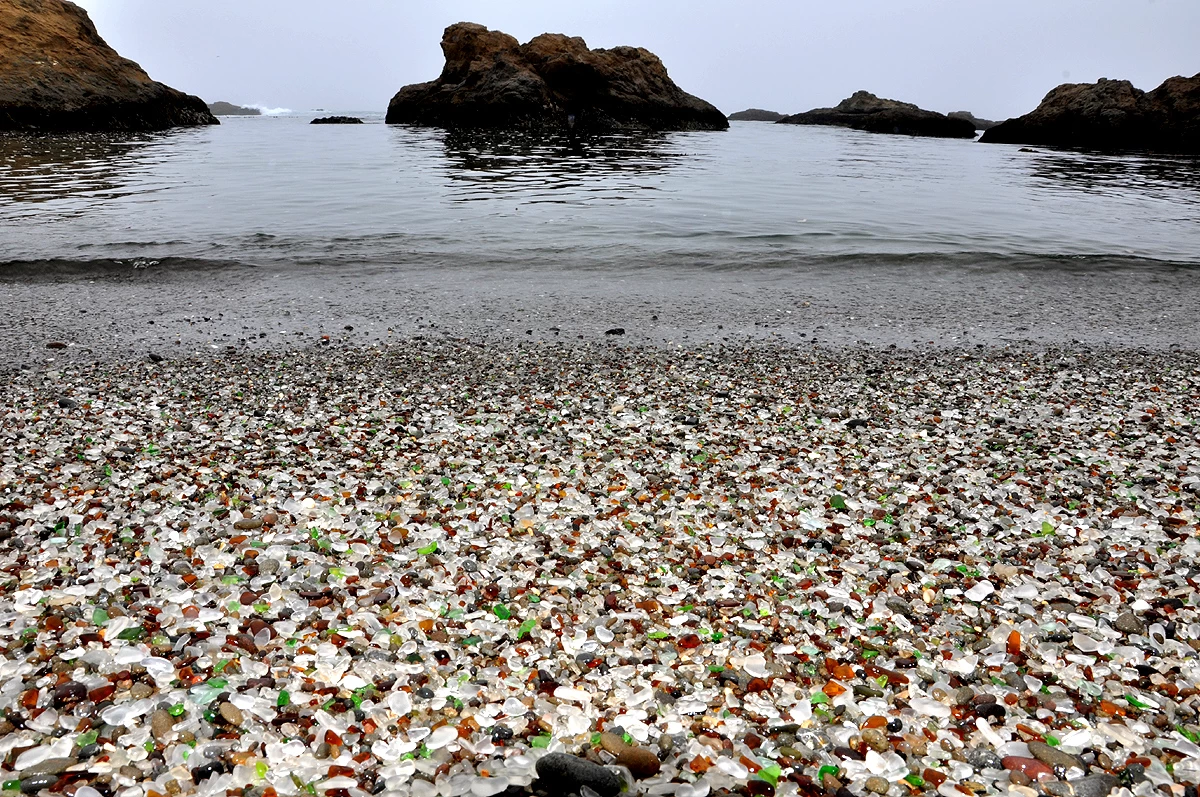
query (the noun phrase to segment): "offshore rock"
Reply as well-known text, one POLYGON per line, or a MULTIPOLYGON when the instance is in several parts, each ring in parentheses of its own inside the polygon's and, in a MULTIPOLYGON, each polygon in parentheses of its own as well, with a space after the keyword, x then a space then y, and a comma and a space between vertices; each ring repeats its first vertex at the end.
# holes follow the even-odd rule
POLYGON ((913 104, 878 97, 866 91, 858 91, 834 108, 821 108, 785 117, 778 122, 783 124, 820 125, 845 127, 868 132, 931 137, 974 139, 975 128, 972 122, 959 118, 951 118, 939 113, 922 109, 913 104))
POLYGON ((955 111, 947 114, 948 117, 954 119, 963 119, 970 122, 976 129, 985 131, 999 123, 995 121, 980 118, 968 111, 955 111))
POLYGON ((732 121, 752 121, 777 122, 787 115, 778 112, 762 109, 752 108, 730 114, 727 118, 732 121))
POLYGON ((357 117, 343 116, 330 116, 313 119, 310 123, 318 125, 327 124, 364 124, 363 120, 357 117))
POLYGON ((438 80, 403 87, 390 102, 385 122, 460 128, 510 128, 575 130, 593 132, 620 130, 720 130, 729 127, 725 116, 716 107, 683 91, 672 81, 660 59, 644 48, 626 47, 590 50, 582 38, 545 33, 522 45, 513 36, 472 23, 457 23, 446 28, 441 45, 447 61, 438 80))
POLYGON ((222 101, 218 101, 207 105, 212 114, 216 116, 229 115, 238 115, 255 116, 262 115, 261 109, 253 107, 241 106, 222 101))
POLYGON ((1035 110, 1023 116, 1008 120, 985 132, 982 142, 1074 147, 1111 151, 1136 149, 1177 153, 1200 153, 1200 78, 1200 74, 1189 78, 1173 76, 1151 92, 1140 91, 1128 81, 1101 79, 1096 83, 1063 84, 1050 91, 1035 110))
POLYGON ((219 124, 202 100, 152 80, 135 62, 123 58, 104 42, 85 11, 67 0, 10 0, 0 4, 0 131, 153 131, 179 126, 219 124))

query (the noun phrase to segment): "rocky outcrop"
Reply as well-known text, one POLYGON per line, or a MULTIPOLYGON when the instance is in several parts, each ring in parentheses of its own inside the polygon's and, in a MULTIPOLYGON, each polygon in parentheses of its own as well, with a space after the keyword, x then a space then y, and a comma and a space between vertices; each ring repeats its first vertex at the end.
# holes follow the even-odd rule
POLYGON ((877 133, 949 138, 975 138, 975 129, 972 123, 962 119, 953 119, 938 113, 922 109, 913 104, 880 98, 866 91, 859 91, 833 108, 823 108, 785 117, 778 122, 784 124, 823 125, 836 126, 877 133))
POLYGON ((216 116, 229 116, 233 115, 254 116, 262 115, 262 111, 259 108, 239 106, 223 101, 211 103, 207 106, 212 114, 216 116))
POLYGON ((403 87, 390 102, 386 122, 459 128, 518 128, 574 130, 596 132, 619 130, 707 130, 728 128, 724 114, 710 104, 679 89, 657 56, 642 48, 589 49, 582 38, 543 33, 523 45, 510 35, 470 23, 459 23, 446 28, 441 45, 447 61, 438 80, 403 87))
POLYGON ((970 122, 974 126, 977 131, 986 131, 998 123, 994 121, 978 118, 968 111, 955 111, 946 115, 953 119, 963 119, 970 122))
POLYGON ((732 121, 751 121, 776 122, 784 118, 785 114, 767 110, 753 108, 729 114, 728 119, 732 121))
POLYGON ((1113 151, 1134 149, 1178 153, 1200 153, 1200 78, 1200 74, 1190 78, 1172 77, 1151 92, 1145 92, 1134 87, 1129 81, 1100 79, 1097 83, 1063 84, 1050 91, 1035 110, 1028 114, 999 124, 986 132, 981 140, 985 142, 1071 147, 1113 151))
POLYGON ((320 125, 353 124, 364 124, 363 120, 357 117, 341 116, 331 116, 313 119, 309 124, 320 125))
POLYGON ((135 62, 123 58, 104 42, 84 10, 65 0, 3 0, 0 4, 0 130, 61 131, 131 131, 160 130, 176 126, 218 124, 202 100, 152 80, 135 62))

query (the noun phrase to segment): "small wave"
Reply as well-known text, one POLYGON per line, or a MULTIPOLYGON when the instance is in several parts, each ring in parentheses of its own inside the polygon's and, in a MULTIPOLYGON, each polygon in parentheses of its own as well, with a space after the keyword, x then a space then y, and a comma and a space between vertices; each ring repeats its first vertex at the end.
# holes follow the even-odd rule
POLYGON ((262 104, 253 103, 246 106, 247 107, 258 109, 263 115, 272 116, 286 115, 293 113, 292 109, 279 107, 272 108, 262 104))

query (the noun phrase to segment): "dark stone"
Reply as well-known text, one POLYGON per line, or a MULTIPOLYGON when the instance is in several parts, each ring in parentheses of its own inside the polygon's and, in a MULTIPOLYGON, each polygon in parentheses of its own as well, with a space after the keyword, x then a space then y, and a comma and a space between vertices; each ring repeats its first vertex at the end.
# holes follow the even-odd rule
POLYGON ((1028 144, 1116 151, 1138 149, 1178 153, 1200 153, 1200 78, 1199 74, 1190 78, 1171 77, 1150 93, 1137 89, 1129 81, 1100 79, 1097 83, 1063 84, 1050 91, 1035 110, 1025 115, 999 124, 984 133, 981 141, 991 143, 1028 144))
POLYGON ((57 399, 57 403, 60 408, 67 409, 73 409, 78 407, 79 403, 72 399, 66 397, 57 399))
POLYGON ((614 327, 616 328, 611 328, 605 331, 605 335, 617 336, 625 334, 625 329, 621 327, 614 327))
POLYGON ((614 771, 582 758, 562 753, 552 753, 539 759, 536 764, 539 786, 553 793, 569 794, 578 793, 583 786, 587 786, 603 797, 616 797, 622 790, 622 778, 614 771))
POLYGON ((0 130, 68 132, 73 131, 149 131, 181 126, 219 124, 202 100, 152 80, 137 64, 120 56, 103 40, 85 11, 73 3, 62 0, 0 3, 0 81, 0 130))
POLYGON ((215 775, 223 774, 226 771, 224 765, 218 761, 213 761, 194 768, 191 772, 193 780, 196 784, 200 783, 215 775))
POLYGON ((730 114, 727 118, 731 121, 749 121, 776 122, 784 118, 786 114, 756 108, 752 108, 730 114))
POLYGON ((59 779, 59 775, 49 774, 43 774, 23 778, 20 782, 20 789, 23 794, 36 794, 43 789, 47 789, 54 785, 59 779))
POLYGON ((953 119, 938 113, 922 109, 913 104, 880 98, 866 91, 859 91, 833 108, 821 108, 783 118, 779 124, 822 125, 844 127, 868 132, 933 137, 974 139, 976 130, 972 123, 962 119, 953 119))
POLYGON ((341 116, 331 116, 314 119, 309 124, 364 124, 363 120, 357 117, 341 116))
POLYGON ((84 684, 74 681, 70 681, 56 687, 53 692, 53 700, 55 705, 60 707, 84 700, 87 696, 87 688, 84 684))
POLYGON ((403 87, 391 100, 386 122, 458 128, 523 128, 569 130, 588 132, 623 130, 720 130, 729 127, 725 116, 716 107, 679 89, 657 56, 642 48, 626 47, 590 50, 582 38, 543 33, 523 45, 510 35, 471 23, 457 23, 445 29, 441 45, 447 62, 436 81, 403 87))
POLYGON ((1117 778, 1111 775, 1102 773, 1087 776, 1069 782, 1073 789, 1075 797, 1106 797, 1117 784, 1117 778))

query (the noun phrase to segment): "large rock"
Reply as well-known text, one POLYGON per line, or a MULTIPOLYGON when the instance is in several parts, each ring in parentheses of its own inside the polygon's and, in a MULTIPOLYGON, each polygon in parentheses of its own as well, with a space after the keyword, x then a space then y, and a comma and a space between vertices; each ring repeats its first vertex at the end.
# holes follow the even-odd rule
POLYGON ((131 131, 160 130, 176 126, 219 124, 202 100, 154 81, 134 62, 123 58, 105 43, 84 10, 65 0, 1 0, 0 5, 0 130, 61 131, 131 131))
POLYGON ((239 106, 234 104, 222 101, 218 101, 207 105, 212 114, 216 116, 244 115, 247 116, 257 116, 262 114, 260 108, 239 106))
POLYGON ((752 108, 730 114, 727 118, 732 121, 754 121, 777 122, 787 115, 777 112, 754 108, 752 108))
POLYGON ((1200 74, 1190 78, 1172 77, 1151 92, 1144 92, 1134 87, 1129 81, 1100 79, 1097 83, 1063 84, 1050 91, 1035 110, 1025 115, 999 124, 986 132, 981 140, 987 142, 1087 148, 1111 151, 1135 149, 1182 153, 1200 153, 1200 74))
POLYGON ((977 117, 972 113, 968 111, 956 111, 946 114, 949 118, 969 120, 976 130, 985 131, 996 125, 998 122, 977 117))
POLYGON ((975 128, 971 122, 961 119, 953 119, 938 113, 922 109, 914 104, 880 98, 866 91, 858 91, 834 108, 822 108, 782 118, 780 124, 824 125, 844 127, 870 132, 948 138, 975 138, 975 128))
POLYGON ((543 33, 522 46, 514 37, 471 23, 458 23, 446 28, 441 45, 447 61, 438 80, 404 87, 391 99, 386 122, 461 128, 497 128, 576 129, 581 131, 726 129, 729 125, 724 115, 712 105, 683 91, 672 81, 659 58, 645 49, 630 47, 590 50, 582 38, 543 33))

